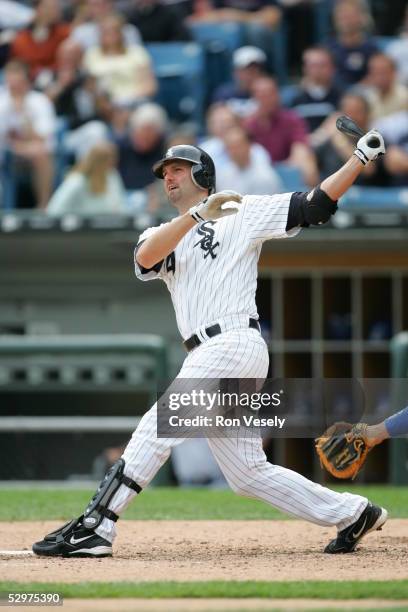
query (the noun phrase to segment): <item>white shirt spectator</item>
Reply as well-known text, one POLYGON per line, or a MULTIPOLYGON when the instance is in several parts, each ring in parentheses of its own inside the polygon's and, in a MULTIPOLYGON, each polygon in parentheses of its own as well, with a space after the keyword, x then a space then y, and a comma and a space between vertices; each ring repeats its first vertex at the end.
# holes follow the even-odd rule
POLYGON ((146 89, 146 79, 150 80, 150 74, 152 73, 151 58, 142 45, 128 47, 124 53, 112 55, 105 54, 100 47, 95 47, 88 49, 84 56, 83 65, 86 71, 97 79, 100 86, 103 90, 107 92, 113 101, 118 104, 133 104, 144 97, 146 89))
POLYGON ((27 26, 34 16, 34 11, 31 7, 23 5, 19 2, 11 0, 1 0, 0 5, 0 29, 10 29, 15 30, 23 28, 27 26))
POLYGON ((385 53, 391 57, 394 61, 397 67, 399 81, 408 86, 408 33, 406 36, 396 40, 388 45, 385 51, 385 53))
POLYGON ((16 108, 11 96, 6 88, 0 91, 0 150, 4 150, 7 144, 7 138, 11 133, 16 134, 23 133, 25 129, 31 126, 35 130, 36 134, 44 139, 47 149, 51 151, 54 147, 54 138, 57 127, 56 115, 52 104, 46 95, 40 92, 30 91, 25 95, 21 110, 16 108))
POLYGON ((381 118, 374 122, 373 127, 380 131, 386 141, 386 144, 392 145, 394 144, 401 145, 401 141, 404 141, 404 146, 408 151, 408 141, 405 145, 405 141, 408 137, 408 109, 407 111, 403 111, 381 118))
MULTIPOLYGON (((222 138, 212 137, 200 143, 199 146, 211 156, 217 169, 217 175, 222 165, 229 162, 229 157, 222 138)), ((264 147, 257 143, 253 143, 251 147, 251 154, 253 155, 254 163, 267 164, 270 166, 270 158, 268 153, 264 147)))
POLYGON ((95 194, 89 189, 86 177, 81 172, 72 172, 64 181, 55 192, 51 198, 47 208, 47 213, 53 216, 61 216, 65 214, 92 215, 101 214, 118 214, 126 212, 125 201, 125 192, 118 172, 112 169, 107 178, 106 192, 95 194))
MULTIPOLYGON (((72 32, 70 38, 77 42, 85 50, 90 49, 88 48, 99 46, 100 36, 99 24, 93 22, 89 22, 78 25, 72 32)), ((127 46, 138 45, 142 45, 143 43, 139 32, 137 28, 130 24, 125 24, 123 27, 123 33, 125 42, 127 46)))
POLYGON ((259 152, 256 152, 255 145, 251 145, 250 164, 244 168, 240 167, 230 160, 217 167, 217 190, 232 189, 240 193, 250 193, 256 195, 271 195, 285 191, 281 181, 277 173, 271 165, 269 160, 261 162, 259 158, 259 152))

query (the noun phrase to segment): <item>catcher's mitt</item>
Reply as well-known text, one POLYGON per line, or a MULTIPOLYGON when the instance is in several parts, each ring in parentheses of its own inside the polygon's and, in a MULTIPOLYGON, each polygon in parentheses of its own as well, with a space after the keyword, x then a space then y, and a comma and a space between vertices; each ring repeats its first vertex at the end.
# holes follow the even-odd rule
POLYGON ((320 437, 315 440, 316 451, 320 459, 321 465, 331 474, 337 478, 343 479, 354 478, 365 463, 367 455, 371 449, 368 443, 367 436, 367 424, 359 423, 353 426, 351 423, 340 422, 334 424, 323 433, 320 437))

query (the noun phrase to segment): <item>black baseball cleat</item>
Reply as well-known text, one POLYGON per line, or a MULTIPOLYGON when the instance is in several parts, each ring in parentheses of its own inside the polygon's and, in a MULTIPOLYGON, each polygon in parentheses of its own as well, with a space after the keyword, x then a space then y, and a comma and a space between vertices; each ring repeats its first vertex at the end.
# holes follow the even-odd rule
POLYGON ((58 529, 45 536, 44 539, 32 545, 32 549, 35 554, 42 556, 75 557, 103 557, 112 556, 112 544, 91 530, 84 527, 81 522, 82 516, 67 523, 58 529))
POLYGON ((368 533, 375 530, 380 530, 388 517, 387 511, 383 508, 374 505, 369 502, 361 515, 357 521, 348 527, 339 532, 336 538, 331 541, 326 547, 324 553, 337 554, 349 553, 354 551, 359 541, 368 533))

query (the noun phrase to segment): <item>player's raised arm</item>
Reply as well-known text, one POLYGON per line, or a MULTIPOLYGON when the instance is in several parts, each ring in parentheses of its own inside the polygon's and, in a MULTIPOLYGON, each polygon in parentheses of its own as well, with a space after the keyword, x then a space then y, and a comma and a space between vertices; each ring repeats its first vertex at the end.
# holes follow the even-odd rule
POLYGON ((353 154, 347 162, 337 171, 325 179, 308 193, 298 194, 292 198, 288 219, 287 230, 297 226, 319 225, 328 221, 330 217, 337 209, 337 201, 353 184, 363 169, 365 165, 386 152, 383 138, 379 132, 372 130, 361 137, 353 154), (377 143, 376 147, 372 146, 373 141, 377 143))
POLYGON ((375 130, 371 130, 361 137, 357 144, 357 147, 350 159, 336 172, 325 179, 321 184, 321 189, 333 200, 337 200, 350 188, 364 168, 366 164, 378 158, 379 155, 385 154, 385 147, 383 138, 381 134, 375 130), (370 146, 374 136, 378 141, 378 146, 374 147, 370 146))

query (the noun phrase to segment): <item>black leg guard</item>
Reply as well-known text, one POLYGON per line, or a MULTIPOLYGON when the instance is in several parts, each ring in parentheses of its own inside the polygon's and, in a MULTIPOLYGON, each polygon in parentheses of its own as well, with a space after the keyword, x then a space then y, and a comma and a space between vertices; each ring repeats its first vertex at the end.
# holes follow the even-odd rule
POLYGON ((57 536, 66 534, 74 529, 82 521, 83 517, 81 514, 81 516, 66 523, 61 527, 54 531, 48 534, 44 537, 44 541, 51 542, 56 540, 57 536))
POLYGON ((104 517, 116 522, 119 517, 115 513, 108 509, 109 503, 113 496, 122 484, 139 493, 143 490, 138 484, 123 473, 125 465, 124 459, 120 458, 110 469, 105 476, 91 500, 86 509, 83 516, 82 521, 83 526, 88 529, 94 529, 100 525, 104 517))

